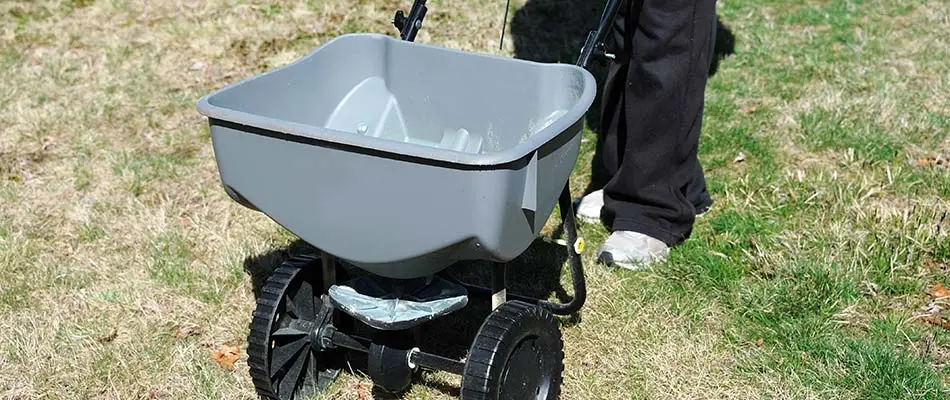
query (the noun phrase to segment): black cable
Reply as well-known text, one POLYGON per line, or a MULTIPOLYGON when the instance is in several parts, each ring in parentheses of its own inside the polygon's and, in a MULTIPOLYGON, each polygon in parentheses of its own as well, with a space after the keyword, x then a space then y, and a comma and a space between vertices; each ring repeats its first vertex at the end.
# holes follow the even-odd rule
POLYGON ((504 19, 502 25, 502 32, 499 46, 499 50, 503 50, 504 39, 508 20, 508 16, 510 8, 510 1, 512 0, 507 0, 504 16, 504 19))

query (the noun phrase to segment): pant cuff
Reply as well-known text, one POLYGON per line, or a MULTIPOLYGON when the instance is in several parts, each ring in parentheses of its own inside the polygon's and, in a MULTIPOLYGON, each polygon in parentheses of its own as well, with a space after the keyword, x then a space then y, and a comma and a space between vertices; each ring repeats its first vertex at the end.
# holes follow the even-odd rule
POLYGON ((611 225, 611 231, 632 231, 647 235, 663 242, 670 247, 680 244, 685 240, 687 234, 677 234, 658 227, 653 224, 643 222, 635 219, 625 218, 616 218, 611 225))

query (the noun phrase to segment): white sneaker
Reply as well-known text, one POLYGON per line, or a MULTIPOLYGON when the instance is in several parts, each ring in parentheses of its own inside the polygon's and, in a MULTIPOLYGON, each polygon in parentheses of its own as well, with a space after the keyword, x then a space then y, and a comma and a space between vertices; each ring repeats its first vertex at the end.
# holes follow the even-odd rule
POLYGON ((633 270, 648 266, 654 262, 665 260, 669 252, 668 246, 663 242, 647 235, 631 231, 616 231, 610 235, 598 252, 597 257, 599 261, 609 265, 615 265, 627 269, 633 270))
POLYGON ((601 210, 604 206, 604 196, 602 188, 585 196, 575 203, 575 213, 578 218, 586 222, 596 222, 600 221, 601 214, 601 210))

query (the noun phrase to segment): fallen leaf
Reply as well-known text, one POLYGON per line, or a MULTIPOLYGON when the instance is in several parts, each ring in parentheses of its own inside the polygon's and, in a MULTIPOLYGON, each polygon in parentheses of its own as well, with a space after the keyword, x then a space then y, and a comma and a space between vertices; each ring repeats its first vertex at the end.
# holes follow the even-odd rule
POLYGON ((927 156, 916 160, 915 164, 919 167, 925 167, 935 165, 937 162, 937 158, 932 156, 927 156))
POLYGON ((756 342, 756 346, 758 347, 762 347, 764 343, 764 339, 763 338, 759 338, 756 342))
POLYGON ((742 108, 742 112, 748 114, 754 113, 757 111, 757 107, 755 106, 748 106, 742 108))
POLYGON ((175 333, 175 337, 178 339, 183 339, 189 337, 189 336, 200 335, 203 331, 201 327, 194 325, 183 325, 176 328, 175 333))
POLYGON ((371 392, 364 387, 363 383, 359 382, 357 384, 357 393, 360 400, 367 400, 372 399, 372 397, 371 392))
POLYGON ((114 341, 118 336, 118 332, 116 328, 112 328, 112 329, 109 334, 98 339, 99 343, 106 343, 114 341))
POLYGON ((732 161, 735 163, 741 163, 745 161, 746 159, 746 155, 745 157, 744 153, 740 152, 736 158, 732 161))
POLYGON ((234 370, 234 363, 238 360, 239 350, 237 347, 222 344, 217 350, 213 350, 211 355, 212 359, 216 362, 223 368, 230 370, 234 370))
POLYGON ((937 283, 931 290, 930 294, 936 299, 938 299, 950 297, 950 293, 941 283, 937 283))
POLYGON ((933 316, 923 318, 923 320, 929 323, 943 328, 950 331, 950 321, 943 320, 941 317, 935 315, 933 316))

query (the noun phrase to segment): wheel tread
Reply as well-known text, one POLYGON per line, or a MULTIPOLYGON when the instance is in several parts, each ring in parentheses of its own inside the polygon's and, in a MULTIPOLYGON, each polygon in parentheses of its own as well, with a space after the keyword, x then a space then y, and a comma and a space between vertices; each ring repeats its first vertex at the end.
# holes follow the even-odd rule
POLYGON ((277 394, 276 388, 272 385, 269 368, 268 351, 270 347, 268 342, 272 323, 276 315, 278 306, 282 297, 300 271, 317 258, 307 255, 301 255, 292 258, 280 264, 266 280, 259 297, 249 325, 248 343, 246 351, 248 358, 247 362, 251 379, 260 398, 270 400, 280 400, 277 394))

